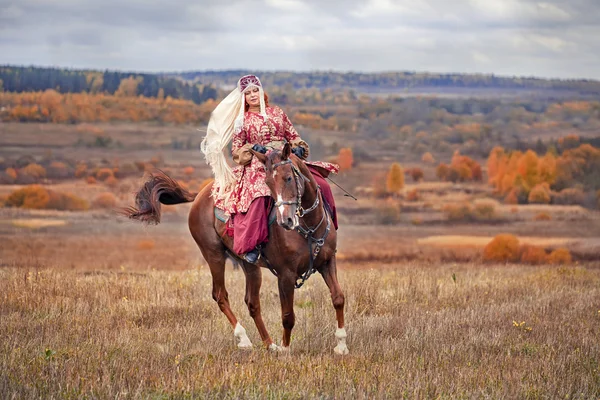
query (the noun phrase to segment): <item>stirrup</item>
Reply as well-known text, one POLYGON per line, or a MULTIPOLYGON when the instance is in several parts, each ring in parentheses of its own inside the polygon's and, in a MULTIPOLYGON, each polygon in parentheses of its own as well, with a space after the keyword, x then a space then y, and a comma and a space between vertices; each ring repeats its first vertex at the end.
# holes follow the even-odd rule
POLYGON ((252 250, 243 255, 243 259, 247 262, 251 264, 255 264, 258 260, 260 257, 260 251, 256 248, 252 250))

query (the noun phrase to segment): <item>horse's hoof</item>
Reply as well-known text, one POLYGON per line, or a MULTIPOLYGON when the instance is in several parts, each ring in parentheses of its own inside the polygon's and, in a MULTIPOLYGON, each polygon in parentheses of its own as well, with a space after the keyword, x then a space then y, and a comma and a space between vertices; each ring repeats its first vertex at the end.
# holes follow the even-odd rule
POLYGON ((334 352, 339 355, 346 355, 350 352, 349 351, 348 347, 344 344, 337 344, 339 345, 334 348, 334 352))
POLYGON ((238 348, 246 350, 251 349, 253 346, 251 342, 246 333, 246 330, 238 323, 234 331, 234 335, 238 341, 238 345, 237 343, 238 348))
POLYGON ((289 347, 279 346, 274 343, 272 343, 268 346, 268 350, 272 352, 279 353, 289 353, 289 347))

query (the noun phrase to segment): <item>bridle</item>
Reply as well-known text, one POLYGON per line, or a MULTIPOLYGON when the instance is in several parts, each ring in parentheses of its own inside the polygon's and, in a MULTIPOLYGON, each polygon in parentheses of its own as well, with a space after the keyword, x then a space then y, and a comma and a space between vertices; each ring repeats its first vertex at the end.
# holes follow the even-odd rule
MULTIPOLYGON (((327 208, 323 206, 323 216, 318 224, 313 227, 301 226, 299 222, 295 230, 307 240, 310 259, 309 269, 300 277, 300 281, 295 283, 295 288, 300 288, 315 270, 314 265, 314 260, 318 255, 331 229, 331 224, 327 208), (313 236, 326 219, 327 222, 326 229, 322 237, 316 238, 313 236), (315 245, 313 250, 313 244, 315 245)), ((315 202, 309 208, 305 209, 301 207, 301 200, 304 192, 302 184, 310 181, 289 158, 286 160, 273 164, 271 168, 274 172, 276 168, 284 165, 291 164, 293 175, 297 190, 297 195, 295 201, 289 200, 286 201, 282 200, 275 202, 275 207, 286 205, 296 205, 296 214, 299 220, 309 213, 317 209, 321 202, 322 193, 320 187, 317 185, 315 202)), ((267 265, 273 274, 277 276, 276 272, 265 257, 267 265)))

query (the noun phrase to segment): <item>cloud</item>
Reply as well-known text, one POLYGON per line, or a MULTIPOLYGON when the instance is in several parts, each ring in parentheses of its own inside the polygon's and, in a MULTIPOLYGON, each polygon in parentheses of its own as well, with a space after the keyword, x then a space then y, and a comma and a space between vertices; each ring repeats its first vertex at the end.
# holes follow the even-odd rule
POLYGON ((312 70, 336 69, 346 71, 425 70, 435 72, 477 72, 528 76, 600 78, 600 7, 595 0, 459 0, 455 1, 437 0, 174 0, 168 2, 151 0, 0 0, 0 63, 48 65, 82 68, 116 69, 159 72, 201 69, 312 70))

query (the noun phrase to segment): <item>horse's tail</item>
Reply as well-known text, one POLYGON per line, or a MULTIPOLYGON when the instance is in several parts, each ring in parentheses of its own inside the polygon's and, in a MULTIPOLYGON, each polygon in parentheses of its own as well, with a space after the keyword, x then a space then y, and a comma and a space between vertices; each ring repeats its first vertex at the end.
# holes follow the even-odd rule
POLYGON ((194 201, 197 193, 191 193, 185 189, 178 183, 161 170, 153 173, 136 194, 135 199, 135 207, 128 207, 122 210, 122 214, 129 218, 150 224, 150 223, 159 224, 161 217, 161 203, 171 205, 185 203, 194 201))

